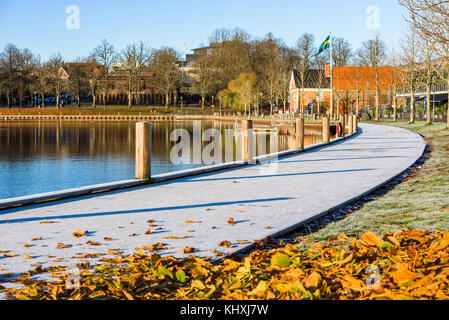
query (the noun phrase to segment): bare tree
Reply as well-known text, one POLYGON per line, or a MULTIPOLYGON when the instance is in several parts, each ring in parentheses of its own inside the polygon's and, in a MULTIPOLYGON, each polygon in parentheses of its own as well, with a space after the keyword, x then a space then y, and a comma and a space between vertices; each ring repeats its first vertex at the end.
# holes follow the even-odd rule
POLYGON ((197 56, 193 62, 192 69, 193 69, 192 74, 192 88, 194 92, 198 93, 201 97, 202 103, 201 105, 204 110, 206 96, 213 90, 214 84, 214 78, 215 74, 212 56, 206 53, 204 53, 197 56))
POLYGON ((351 45, 346 39, 339 37, 341 38, 336 38, 332 39, 333 43, 333 48, 332 57, 334 66, 343 66, 348 65, 351 60, 353 54, 351 45))
POLYGON ((320 116, 321 114, 321 105, 323 94, 323 90, 326 86, 326 84, 328 84, 327 80, 325 76, 325 67, 328 61, 325 55, 319 55, 315 57, 314 63, 315 67, 317 70, 316 76, 314 80, 314 85, 317 89, 318 91, 316 96, 317 98, 317 115, 320 116))
POLYGON ((63 71, 64 59, 63 61, 62 55, 59 53, 50 57, 48 64, 48 73, 49 79, 53 94, 55 95, 56 101, 56 107, 59 108, 60 106, 60 95, 63 93, 67 86, 67 78, 64 78, 63 71))
POLYGON ((406 86, 408 87, 410 95, 410 122, 414 124, 415 118, 415 94, 419 79, 417 67, 418 69, 419 60, 418 62, 419 57, 417 45, 417 37, 415 33, 410 29, 404 36, 404 37, 400 42, 401 53, 400 57, 401 63, 406 74, 406 86))
POLYGON ((354 84, 354 88, 356 97, 356 115, 359 115, 360 109, 360 94, 362 93, 363 89, 362 78, 363 80, 363 74, 359 68, 356 68, 354 72, 354 78, 353 80, 354 84))
MULTIPOLYGON (((285 111, 287 108, 288 101, 290 94, 290 81, 291 73, 293 69, 296 64, 296 50, 283 46, 280 52, 279 61, 279 68, 278 72, 279 76, 275 84, 275 101, 278 106, 282 103, 285 111)), ((270 107, 270 113, 273 114, 273 104, 270 107)))
POLYGON ((243 30, 237 28, 233 30, 221 29, 217 31, 209 38, 211 41, 209 50, 212 56, 215 73, 214 79, 215 91, 219 91, 225 89, 230 81, 234 79, 241 73, 249 73, 253 71, 251 67, 251 51, 250 36, 243 30))
POLYGON ((125 50, 122 51, 121 60, 121 68, 126 74, 126 81, 125 86, 128 96, 128 107, 131 107, 133 102, 133 96, 136 104, 140 105, 140 93, 143 87, 142 82, 144 81, 142 76, 144 72, 149 70, 149 66, 152 58, 152 50, 148 45, 141 41, 139 42, 128 45, 125 50))
POLYGON ((363 43, 361 49, 357 50, 356 54, 361 65, 370 66, 375 68, 375 83, 376 87, 375 102, 375 120, 378 121, 379 119, 379 99, 380 95, 379 74, 379 67, 383 64, 386 59, 386 44, 382 41, 378 35, 376 35, 375 39, 369 40, 363 43))
POLYGON ((126 74, 126 80, 125 87, 127 92, 128 98, 128 107, 131 107, 133 103, 133 95, 136 91, 135 87, 137 84, 136 78, 137 70, 137 44, 130 44, 122 51, 121 62, 121 68, 126 74))
MULTIPOLYGON (((440 59, 440 62, 445 66, 439 70, 444 70, 442 75, 446 78, 447 84, 448 96, 449 98, 449 23, 449 1, 445 0, 399 0, 399 3, 409 11, 410 15, 408 21, 416 32, 424 39, 426 39, 433 48, 440 59)), ((447 126, 449 129, 449 104, 448 102, 447 115, 447 126)))
POLYGON ((254 42, 252 51, 253 59, 253 67, 252 67, 256 74, 258 79, 258 85, 263 95, 270 106, 270 114, 273 114, 273 105, 275 101, 277 93, 276 94, 277 89, 282 89, 282 85, 283 77, 287 74, 288 76, 288 71, 285 67, 287 49, 280 39, 276 39, 270 32, 263 40, 254 42))
POLYGON ((102 74, 101 70, 101 66, 97 61, 95 55, 91 55, 87 58, 86 63, 86 74, 87 80, 91 95, 92 95, 92 107, 96 109, 96 99, 99 88, 101 76, 102 74))
POLYGON ((47 64, 42 62, 40 57, 38 56, 36 59, 36 68, 35 72, 36 80, 36 89, 37 93, 41 96, 41 102, 42 108, 45 108, 45 96, 49 91, 49 81, 48 66, 47 64))
MULTIPOLYGON (((298 72, 300 89, 300 104, 303 104, 304 96, 304 91, 306 84, 307 76, 308 72, 311 68, 315 51, 314 38, 313 34, 305 33, 298 39, 296 46, 297 50, 298 61, 296 67, 298 72)), ((306 106, 302 105, 302 112, 305 113, 305 107, 306 106)))
POLYGON ((77 102, 77 106, 80 107, 81 105, 81 96, 84 91, 88 88, 87 75, 88 69, 86 68, 85 59, 81 58, 77 58, 73 63, 68 63, 64 65, 65 70, 67 71, 69 76, 68 81, 68 88, 71 94, 75 95, 77 102))
POLYGON ((419 66, 419 74, 421 81, 426 87, 426 118, 427 124, 432 124, 431 113, 431 90, 434 80, 434 62, 433 64, 434 56, 434 52, 429 40, 424 38, 418 37, 418 46, 420 54, 422 58, 422 62, 419 66))
POLYGON ((397 96, 399 88, 403 87, 406 83, 407 77, 407 73, 403 69, 401 56, 395 51, 393 49, 390 55, 390 64, 393 68, 391 73, 389 74, 390 78, 388 79, 391 90, 391 94, 393 111, 393 121, 396 122, 398 118, 397 115, 397 100, 398 100, 397 96))
POLYGON ((25 48, 22 52, 23 67, 22 68, 23 76, 25 80, 26 86, 30 96, 30 106, 33 107, 34 105, 33 94, 35 91, 37 80, 36 74, 36 70, 38 66, 38 62, 37 57, 35 57, 31 51, 25 48))
POLYGON ((105 107, 107 99, 109 89, 110 72, 113 65, 117 60, 117 54, 114 48, 114 46, 105 39, 94 49, 92 54, 94 55, 97 62, 102 66, 101 71, 101 84, 100 89, 103 94, 103 101, 105 107))
POLYGON ((170 48, 163 48, 156 51, 153 57, 151 65, 151 70, 154 74, 153 78, 155 82, 159 87, 161 91, 165 94, 166 99, 165 104, 167 108, 170 100, 170 94, 173 93, 174 94, 179 84, 181 77, 181 72, 179 68, 178 62, 180 59, 180 55, 174 49, 170 48))
POLYGON ((21 61, 21 53, 19 49, 15 45, 11 44, 7 44, 4 50, 0 55, 0 70, 2 74, 2 86, 7 98, 7 104, 10 109, 12 103, 11 103, 14 91, 17 89, 17 83, 21 61))

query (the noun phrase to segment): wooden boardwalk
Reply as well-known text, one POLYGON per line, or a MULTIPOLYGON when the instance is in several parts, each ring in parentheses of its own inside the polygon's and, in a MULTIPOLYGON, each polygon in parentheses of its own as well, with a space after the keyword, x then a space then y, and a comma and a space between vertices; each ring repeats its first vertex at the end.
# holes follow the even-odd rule
MULTIPOLYGON (((226 253, 242 250, 255 240, 282 234, 344 203, 378 187, 410 166, 423 154, 425 144, 421 136, 406 130, 391 127, 361 124, 361 133, 350 139, 308 152, 288 156, 270 164, 252 165, 123 190, 0 211, 0 251, 7 250, 15 257, 0 257, 0 273, 12 272, 16 274, 33 268, 38 263, 47 266, 56 264, 67 265, 78 263, 82 260, 77 257, 90 253, 106 254, 109 249, 119 249, 125 254, 133 252, 136 248, 162 242, 167 249, 160 254, 184 257, 183 247, 194 247, 196 256, 214 256, 214 250, 226 253), (72 235, 78 229, 89 232, 85 237, 76 238, 72 235), (226 240, 231 243, 232 248, 221 247, 219 243, 226 240), (235 224, 229 224, 230 217, 234 220, 235 224), (149 223, 153 225, 148 235, 149 223), (25 254, 34 259, 26 259, 25 254), (66 245, 63 249, 58 243, 66 245)), ((83 259, 92 263, 96 259, 83 259)))

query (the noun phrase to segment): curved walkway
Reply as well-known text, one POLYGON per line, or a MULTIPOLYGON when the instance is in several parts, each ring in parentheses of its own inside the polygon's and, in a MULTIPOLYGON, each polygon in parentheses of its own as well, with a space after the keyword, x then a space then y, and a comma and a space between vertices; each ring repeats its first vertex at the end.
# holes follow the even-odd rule
POLYGON ((120 249, 126 254, 143 245, 162 243, 168 248, 160 253, 165 255, 184 256, 183 247, 194 247, 198 256, 215 256, 211 251, 216 250, 226 253, 242 250, 255 240, 285 232, 379 186, 409 167, 423 154, 425 144, 421 136, 406 130, 391 127, 361 124, 362 133, 336 144, 279 159, 276 166, 267 164, 247 166, 230 170, 183 178, 155 185, 138 187, 131 189, 8 210, 0 212, 0 251, 7 250, 17 257, 5 257, 0 253, 0 274, 8 272, 17 273, 32 269, 32 265, 41 262, 43 266, 59 264, 66 265, 78 263, 77 254, 94 253, 106 253, 110 249, 120 249), (77 229, 88 230, 88 235, 75 239, 73 234, 77 229), (233 247, 229 248, 217 245, 224 240, 230 241, 233 247), (146 234, 149 220, 155 220, 150 234, 146 234), (57 248, 58 243, 70 246, 66 248, 57 248), (233 225, 227 224, 230 217, 235 221, 233 225), (28 260, 24 254, 33 258, 28 260))

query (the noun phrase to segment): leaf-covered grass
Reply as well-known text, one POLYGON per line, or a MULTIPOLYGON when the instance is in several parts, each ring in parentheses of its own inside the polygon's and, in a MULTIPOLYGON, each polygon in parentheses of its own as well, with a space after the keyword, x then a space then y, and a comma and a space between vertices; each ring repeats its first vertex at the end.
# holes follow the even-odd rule
POLYGON ((373 231, 380 235, 390 232, 397 232, 409 229, 425 230, 430 229, 436 229, 449 230, 449 131, 444 123, 435 123, 428 126, 425 121, 419 121, 415 123, 384 121, 376 124, 396 126, 417 132, 425 136, 425 140, 430 148, 430 152, 426 154, 427 159, 421 168, 412 170, 413 172, 391 190, 378 196, 376 195, 369 197, 374 199, 364 203, 358 208, 341 220, 327 224, 321 229, 309 235, 299 237, 298 241, 320 241, 325 240, 337 234, 360 234, 367 231, 373 231))

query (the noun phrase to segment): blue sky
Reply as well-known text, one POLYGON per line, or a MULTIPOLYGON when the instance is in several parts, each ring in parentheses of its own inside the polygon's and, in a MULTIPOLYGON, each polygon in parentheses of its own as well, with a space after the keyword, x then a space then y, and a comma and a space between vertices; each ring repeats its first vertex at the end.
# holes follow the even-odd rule
POLYGON ((293 46, 300 35, 305 32, 314 33, 318 45, 331 32, 337 36, 345 37, 356 50, 363 41, 373 37, 374 32, 379 33, 388 46, 394 46, 407 27, 403 17, 407 12, 397 4, 397 0, 313 0, 309 1, 301 0, 164 0, 89 0, 0 0, 0 48, 11 42, 22 48, 27 48, 47 59, 52 53, 59 52, 68 60, 85 56, 105 37, 120 51, 126 44, 142 40, 152 47, 170 46, 184 53, 184 42, 191 49, 207 43, 209 35, 217 28, 232 28, 239 27, 254 36, 262 37, 269 32, 273 32, 275 36, 284 39, 287 45, 293 46), (80 13, 80 27, 77 31, 66 28, 66 8, 70 5, 77 5, 80 13), (366 22, 370 15, 365 12, 369 6, 376 6, 379 10, 380 30, 367 29, 366 22))

